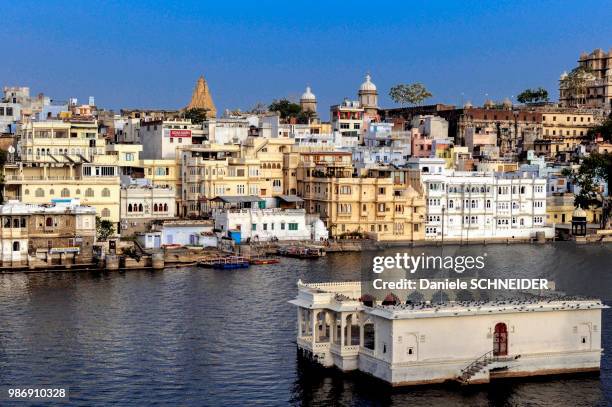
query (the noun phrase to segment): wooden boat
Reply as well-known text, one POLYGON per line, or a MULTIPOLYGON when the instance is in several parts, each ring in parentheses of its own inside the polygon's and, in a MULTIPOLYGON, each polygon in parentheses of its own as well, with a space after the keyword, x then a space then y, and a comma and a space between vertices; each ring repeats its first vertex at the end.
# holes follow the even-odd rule
POLYGON ((272 257, 253 257, 249 259, 250 264, 255 265, 259 265, 276 264, 280 262, 280 259, 272 257))
POLYGON ((278 250, 278 254, 283 256, 304 259, 309 259, 318 258, 324 256, 324 252, 322 248, 304 247, 288 246, 290 247, 281 248, 278 250))

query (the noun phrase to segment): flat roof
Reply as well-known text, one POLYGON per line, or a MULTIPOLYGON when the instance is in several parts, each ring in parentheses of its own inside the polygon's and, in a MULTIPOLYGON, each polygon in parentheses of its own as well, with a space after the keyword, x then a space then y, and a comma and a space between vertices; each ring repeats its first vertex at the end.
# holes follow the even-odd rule
POLYGON ((257 202, 264 201, 260 197, 252 195, 248 195, 246 196, 218 196, 210 200, 214 202, 233 203, 257 202))

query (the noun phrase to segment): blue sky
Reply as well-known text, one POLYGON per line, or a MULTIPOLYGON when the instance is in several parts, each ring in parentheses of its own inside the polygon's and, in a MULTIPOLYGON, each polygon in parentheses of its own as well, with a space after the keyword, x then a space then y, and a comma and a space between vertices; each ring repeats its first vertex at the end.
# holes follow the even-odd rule
POLYGON ((43 92, 57 99, 96 97, 97 105, 115 109, 123 107, 180 108, 188 102, 197 77, 202 73, 208 81, 218 108, 249 108, 257 102, 269 103, 273 98, 298 97, 309 83, 318 98, 320 116, 328 118, 329 105, 340 102, 345 96, 354 98, 366 71, 370 71, 379 90, 381 106, 392 106, 387 90, 396 83, 423 82, 435 96, 429 101, 459 104, 466 99, 481 104, 487 94, 496 101, 514 95, 526 87, 545 86, 556 99, 557 80, 563 69, 572 69, 580 52, 598 48, 612 49, 612 1, 485 1, 390 2, 336 1, 163 2, 159 1, 101 2, 44 2, 17 1, 3 4, 3 22, 0 26, 3 56, 0 71, 1 84, 30 86, 32 93, 43 92))

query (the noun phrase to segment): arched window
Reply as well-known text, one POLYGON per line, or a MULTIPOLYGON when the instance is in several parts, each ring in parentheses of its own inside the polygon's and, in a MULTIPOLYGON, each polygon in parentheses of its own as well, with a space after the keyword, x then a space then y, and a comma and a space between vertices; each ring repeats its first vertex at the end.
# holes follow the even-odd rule
POLYGON ((54 189, 52 189, 54 188, 50 189, 49 193, 50 195, 54 195, 55 193, 54 189))
POLYGON ((25 228, 26 226, 26 218, 21 218, 21 228, 25 228))
POLYGON ((16 242, 13 242, 13 251, 20 251, 20 243, 18 241, 14 241, 16 242))
POLYGON ((138 206, 138 211, 141 212, 143 211, 143 206, 141 202, 138 206))
POLYGON ((64 187, 61 191, 61 197, 68 197, 70 196, 70 192, 69 189, 65 188, 64 187))
POLYGON ((18 228, 20 227, 19 218, 14 218, 13 221, 13 228, 18 228))
POLYGON ((24 194, 25 195, 29 195, 30 193, 29 189, 25 189, 24 194))
POLYGON ((80 195, 81 194, 81 190, 79 189, 76 190, 76 195, 80 195))
POLYGON ((132 212, 132 204, 130 204, 132 203, 128 204, 127 210, 128 212, 132 212))
POLYGON ((48 227, 52 227, 53 225, 53 219, 51 217, 47 217, 45 223, 46 226, 48 227))
POLYGON ((110 190, 108 188, 104 188, 102 191, 102 197, 110 197, 110 190))
POLYGON ((101 216, 104 217, 110 217, 110 210, 108 208, 104 208, 101 212, 101 216))
POLYGON ((453 209, 454 207, 454 202, 453 200, 449 200, 448 207, 449 209, 453 209))
POLYGON ((45 195, 44 190, 41 188, 37 188, 35 192, 35 196, 38 197, 44 197, 45 195))
POLYGON ((157 212, 158 211, 158 207, 157 203, 155 203, 153 208, 154 212, 157 212))
POLYGON ((164 209, 163 209, 166 213, 168 210, 168 206, 166 202, 163 206, 164 206, 164 209))
POLYGON ((375 333, 374 324, 370 322, 365 324, 364 324, 363 328, 364 332, 364 347, 371 350, 374 350, 375 346, 375 333))
POLYGON ((92 188, 88 188, 85 192, 85 196, 88 197, 94 197, 94 192, 92 188))

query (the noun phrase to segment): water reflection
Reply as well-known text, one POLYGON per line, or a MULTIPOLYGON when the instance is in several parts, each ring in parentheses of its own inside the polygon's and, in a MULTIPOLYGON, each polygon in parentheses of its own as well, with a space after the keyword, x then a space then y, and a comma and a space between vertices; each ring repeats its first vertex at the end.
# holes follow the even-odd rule
MULTIPOLYGON (((279 264, 234 271, 205 270, 196 268, 170 269, 161 272, 28 274, 0 275, 0 386, 20 384, 64 384, 70 387, 71 404, 93 406, 118 403, 124 407, 155 404, 188 405, 418 405, 611 405, 612 361, 605 353, 600 377, 551 378, 540 380, 500 382, 480 387, 464 388, 437 386, 395 389, 361 374, 343 374, 335 370, 314 371, 296 359, 296 311, 287 301, 295 297, 297 281, 359 280, 364 259, 361 253, 343 253, 312 261, 285 259, 279 264)), ((542 246, 522 245, 499 245, 444 248, 444 253, 466 254, 487 252, 492 273, 511 276, 546 274, 561 282, 567 291, 594 291, 608 296, 612 281, 610 270, 611 246, 579 246, 559 244, 542 246)), ((605 311, 603 327, 604 348, 611 349, 612 328, 611 311, 605 311)), ((412 248, 413 253, 439 253, 441 248, 412 248)))

